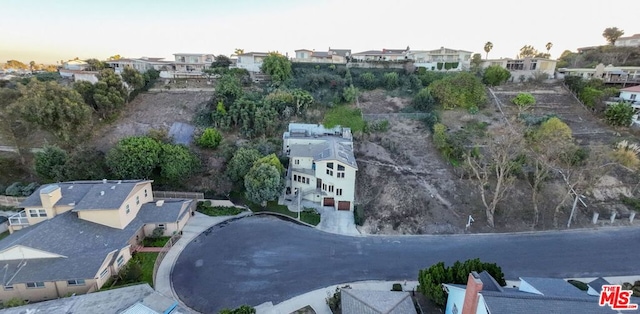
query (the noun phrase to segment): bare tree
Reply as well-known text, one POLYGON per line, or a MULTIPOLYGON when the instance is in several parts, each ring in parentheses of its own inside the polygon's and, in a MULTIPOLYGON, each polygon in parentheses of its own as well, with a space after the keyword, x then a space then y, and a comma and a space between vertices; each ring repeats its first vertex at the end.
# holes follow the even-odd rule
POLYGON ((467 155, 467 163, 473 175, 477 180, 477 186, 484 206, 488 224, 491 228, 495 227, 494 216, 497 206, 505 197, 507 193, 513 186, 515 179, 514 169, 519 165, 514 160, 522 153, 523 147, 523 143, 522 132, 516 132, 511 128, 501 130, 500 133, 495 134, 486 149, 484 155, 477 156, 467 155))

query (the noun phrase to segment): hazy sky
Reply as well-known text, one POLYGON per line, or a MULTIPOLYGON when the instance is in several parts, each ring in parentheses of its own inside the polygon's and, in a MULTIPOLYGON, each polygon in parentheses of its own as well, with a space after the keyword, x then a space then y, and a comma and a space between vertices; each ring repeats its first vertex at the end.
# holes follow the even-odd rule
POLYGON ((96 57, 102 59, 115 54, 125 57, 139 57, 143 56, 172 58, 174 52, 230 54, 238 47, 248 51, 279 51, 291 55, 299 48, 326 50, 330 47, 351 49, 355 52, 386 48, 436 49, 442 46, 483 53, 484 42, 490 41, 495 45, 488 57, 514 57, 523 45, 530 44, 542 51, 547 42, 553 42, 551 53, 554 58, 567 49, 575 51, 579 47, 604 44, 605 40, 601 35, 604 28, 614 26, 624 30, 626 35, 640 33, 640 24, 636 18, 629 18, 629 12, 640 12, 640 0, 620 0, 616 1, 590 0, 573 1, 559 0, 518 1, 496 0, 466 1, 390 0, 188 0, 0 0, 0 62, 12 59, 50 63, 63 59, 96 57))

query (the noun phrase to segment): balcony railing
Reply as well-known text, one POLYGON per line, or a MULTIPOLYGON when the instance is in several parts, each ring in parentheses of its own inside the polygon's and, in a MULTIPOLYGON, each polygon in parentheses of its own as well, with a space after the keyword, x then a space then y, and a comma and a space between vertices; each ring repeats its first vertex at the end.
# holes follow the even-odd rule
POLYGON ((25 210, 23 210, 13 215, 8 218, 10 226, 11 225, 29 225, 28 219, 25 210))

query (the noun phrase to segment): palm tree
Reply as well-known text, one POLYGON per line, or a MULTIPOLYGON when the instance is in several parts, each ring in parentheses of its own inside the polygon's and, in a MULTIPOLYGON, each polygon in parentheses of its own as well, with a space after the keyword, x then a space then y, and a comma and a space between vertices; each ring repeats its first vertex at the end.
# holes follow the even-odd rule
POLYGON ((553 44, 551 42, 549 42, 545 45, 547 52, 548 55, 550 50, 553 46, 553 44))
POLYGON ((31 61, 29 62, 30 70, 30 71, 34 71, 33 70, 36 64, 35 61, 31 61))
POLYGON ((486 59, 488 59, 488 53, 492 50, 493 46, 493 42, 492 44, 489 40, 489 42, 485 43, 484 48, 485 53, 486 51, 486 59))
POLYGON ((234 52, 235 56, 236 55, 244 54, 244 49, 236 48, 234 52))

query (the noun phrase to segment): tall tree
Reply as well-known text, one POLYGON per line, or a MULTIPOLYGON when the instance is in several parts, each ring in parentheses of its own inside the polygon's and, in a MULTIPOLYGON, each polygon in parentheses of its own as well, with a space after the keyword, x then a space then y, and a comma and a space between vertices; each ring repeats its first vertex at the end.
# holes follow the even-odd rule
POLYGON ((243 182, 246 175, 256 161, 262 157, 261 153, 258 150, 249 148, 240 148, 235 152, 233 156, 228 163, 226 168, 226 172, 232 181, 237 182, 243 182))
POLYGON ((77 138, 82 135, 91 118, 91 110, 85 103, 81 95, 74 90, 63 86, 53 81, 45 82, 41 82, 34 78, 25 86, 21 84, 20 89, 22 96, 16 103, 17 109, 23 119, 53 134, 61 141, 67 143, 73 142, 77 138))
POLYGON ((15 104, 21 96, 20 91, 16 89, 4 88, 0 88, 0 120, 4 123, 0 123, 0 133, 4 139, 11 142, 11 145, 15 147, 20 157, 21 164, 25 164, 26 160, 25 158, 30 152, 29 142, 25 140, 32 132, 33 128, 30 123, 26 122, 18 110, 19 108, 15 104))
POLYGON ((160 162, 160 156, 162 149, 161 143, 149 137, 129 137, 121 140, 113 147, 108 152, 106 158, 106 163, 116 177, 120 179, 138 179, 149 178, 160 162))
POLYGON ((7 69, 27 69, 28 67, 27 65, 17 60, 8 60, 5 65, 4 67, 7 69))
POLYGON ((553 46, 554 45, 550 42, 549 42, 545 45, 546 51, 547 49, 547 54, 551 53, 550 52, 550 50, 553 46))
POLYGON ((159 161, 160 173, 162 177, 170 182, 178 182, 187 178, 193 174, 199 165, 199 160, 185 145, 167 144, 163 144, 160 154, 159 161))
POLYGON ((36 62, 34 61, 30 61, 29 64, 30 71, 33 71, 35 66, 36 66, 36 62))
POLYGON ((520 50, 519 54, 519 58, 530 58, 534 57, 540 53, 532 46, 530 45, 524 45, 520 50))
POLYGON ((237 48, 234 50, 234 54, 236 55, 239 55, 244 54, 244 49, 237 48))
POLYGON ((94 109, 102 119, 113 118, 125 104, 127 96, 127 92, 120 77, 111 69, 102 69, 98 75, 99 80, 95 85, 88 82, 78 82, 74 84, 74 89, 80 93, 87 104, 94 108, 94 109))
POLYGON ((266 206, 267 202, 276 199, 280 194, 283 187, 283 182, 280 171, 275 166, 268 163, 256 163, 249 171, 245 177, 244 180, 246 191, 246 195, 249 200, 264 207, 266 206))
POLYGON ((607 41, 610 45, 614 45, 618 38, 620 38, 623 34, 624 36, 624 31, 619 29, 616 27, 608 27, 610 28, 606 28, 603 32, 602 35, 607 41))
POLYGON ((220 68, 227 69, 232 63, 228 56, 223 55, 219 55, 215 57, 214 61, 211 65, 211 68, 220 68))
POLYGON ((47 146, 41 151, 35 153, 35 170, 40 178, 48 182, 59 182, 65 180, 67 176, 65 166, 68 160, 68 155, 66 151, 56 146, 47 146))
POLYGON ((88 64, 87 69, 87 70, 92 71, 99 71, 104 69, 108 67, 107 66, 106 63, 97 59, 93 58, 85 60, 85 62, 88 64))
POLYGON ((279 85, 285 81, 292 77, 291 62, 283 55, 279 53, 275 52, 271 52, 264 60, 261 69, 262 72, 269 75, 272 81, 275 85, 279 85))
POLYGON ((467 155, 467 164, 471 170, 473 178, 477 179, 476 185, 484 206, 488 225, 493 228, 495 226, 494 217, 497 206, 506 196, 507 192, 512 188, 516 178, 514 171, 518 165, 514 160, 522 153, 523 147, 523 139, 521 133, 509 128, 504 130, 498 130, 487 147, 484 153, 477 156, 470 154, 467 155))
POLYGON ((142 74, 136 70, 131 67, 127 66, 126 66, 121 74, 122 80, 128 85, 130 89, 134 89, 133 90, 142 88, 145 84, 145 80, 142 74))
POLYGON ((121 56, 118 54, 111 56, 107 59, 110 60, 117 60, 121 59, 121 56))
POLYGON ((489 41, 486 44, 485 42, 484 49, 485 53, 486 51, 486 55, 485 59, 488 59, 488 54, 493 48, 493 43, 489 41))

